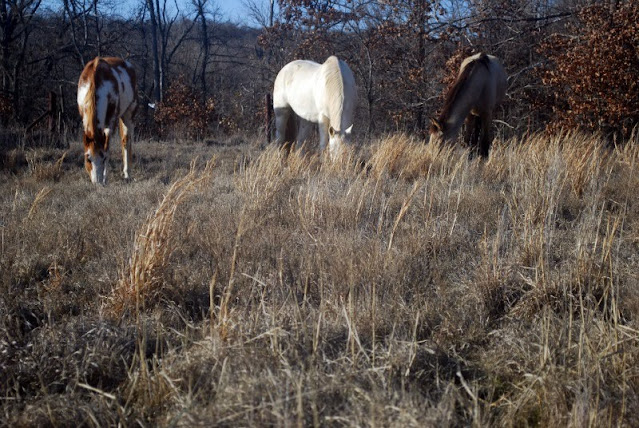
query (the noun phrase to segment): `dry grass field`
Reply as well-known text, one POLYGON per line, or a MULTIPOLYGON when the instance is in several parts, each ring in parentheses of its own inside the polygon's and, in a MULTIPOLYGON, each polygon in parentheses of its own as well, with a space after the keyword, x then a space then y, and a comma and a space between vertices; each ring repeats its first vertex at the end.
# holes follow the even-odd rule
POLYGON ((119 150, 113 150, 109 186, 92 186, 82 166, 79 140, 68 149, 18 149, 3 153, 0 182, 0 426, 577 426, 639 426, 639 140, 613 149, 596 137, 570 134, 555 137, 536 136, 520 141, 496 142, 488 162, 470 158, 464 149, 428 145, 404 135, 393 135, 360 145, 350 159, 335 163, 293 154, 284 160, 278 151, 242 138, 202 142, 141 142, 134 148, 133 183, 121 180, 119 150))

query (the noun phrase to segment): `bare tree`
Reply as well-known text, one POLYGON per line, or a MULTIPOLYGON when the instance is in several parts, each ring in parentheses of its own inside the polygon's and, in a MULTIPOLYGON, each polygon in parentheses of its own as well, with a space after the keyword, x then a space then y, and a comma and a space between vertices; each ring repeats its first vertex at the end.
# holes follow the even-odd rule
POLYGON ((178 2, 169 3, 169 0, 145 0, 145 4, 149 12, 151 31, 152 52, 154 64, 154 97, 156 102, 161 102, 166 85, 168 70, 174 55, 180 48, 182 44, 195 26, 200 13, 196 11, 196 16, 192 19, 188 19, 181 11, 178 2), (178 21, 184 25, 177 25, 178 21), (174 31, 178 33, 174 35, 174 31))
POLYGON ((210 0, 192 0, 192 3, 196 11, 196 16, 199 17, 200 27, 199 36, 199 40, 201 47, 200 58, 201 56, 200 70, 199 77, 203 102, 206 102, 208 95, 207 74, 207 70, 210 60, 211 43, 210 40, 210 32, 208 22, 209 16, 215 16, 215 10, 212 14, 210 9, 214 3, 210 0))
POLYGON ((13 106, 13 111, 17 112, 20 99, 20 77, 22 73, 29 43, 29 39, 32 29, 32 21, 41 4, 41 0, 0 0, 0 53, 2 57, 0 62, 2 77, 2 93, 10 98, 13 106))

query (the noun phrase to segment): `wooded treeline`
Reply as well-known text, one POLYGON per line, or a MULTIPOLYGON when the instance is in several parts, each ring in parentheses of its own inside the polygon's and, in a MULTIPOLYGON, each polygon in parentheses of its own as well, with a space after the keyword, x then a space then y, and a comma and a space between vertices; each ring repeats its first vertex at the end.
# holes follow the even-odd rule
POLYGON ((199 138, 217 132, 264 131, 266 94, 270 93, 277 70, 293 59, 306 58, 320 62, 333 53, 349 63, 358 81, 360 101, 355 131, 361 134, 400 131, 424 133, 463 57, 480 50, 500 57, 510 77, 507 99, 497 116, 499 128, 506 135, 519 135, 552 127, 579 127, 627 138, 639 119, 639 5, 631 1, 553 0, 282 0, 246 0, 246 26, 222 21, 213 0, 141 0, 125 13, 114 0, 61 0, 54 4, 40 0, 0 0, 0 71, 2 75, 0 118, 5 129, 46 126, 35 122, 48 110, 47 94, 57 93, 55 129, 76 131, 80 124, 75 99, 77 79, 85 63, 97 54, 127 57, 136 67, 142 107, 137 120, 139 128, 148 135, 183 133, 199 138))

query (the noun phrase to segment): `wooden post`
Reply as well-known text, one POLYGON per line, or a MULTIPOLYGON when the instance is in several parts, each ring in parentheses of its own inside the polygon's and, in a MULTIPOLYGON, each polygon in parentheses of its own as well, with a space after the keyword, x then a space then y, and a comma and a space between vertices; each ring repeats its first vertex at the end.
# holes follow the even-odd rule
POLYGON ((269 144, 271 143, 272 133, 272 102, 270 93, 267 93, 265 97, 266 107, 266 123, 267 143, 269 144))

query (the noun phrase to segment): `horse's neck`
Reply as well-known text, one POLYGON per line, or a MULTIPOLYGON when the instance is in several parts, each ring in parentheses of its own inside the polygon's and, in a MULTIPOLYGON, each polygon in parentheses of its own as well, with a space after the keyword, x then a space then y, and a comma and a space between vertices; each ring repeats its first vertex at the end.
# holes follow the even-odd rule
POLYGON ((471 111, 472 105, 472 101, 467 96, 461 95, 456 98, 445 116, 439 120, 445 124, 446 133, 451 137, 456 136, 460 129, 465 119, 471 111))

